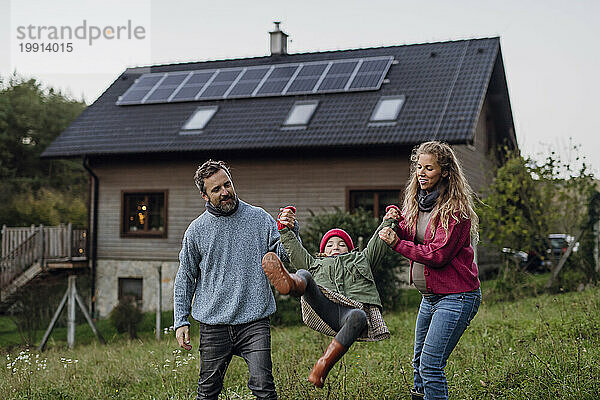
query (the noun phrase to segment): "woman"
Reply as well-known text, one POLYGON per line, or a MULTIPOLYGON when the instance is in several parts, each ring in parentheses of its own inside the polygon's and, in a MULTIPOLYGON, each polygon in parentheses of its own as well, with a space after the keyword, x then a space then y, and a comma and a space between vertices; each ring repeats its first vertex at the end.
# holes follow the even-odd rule
POLYGON ((423 295, 416 322, 414 354, 414 387, 412 398, 429 400, 448 399, 448 389, 444 371, 447 359, 477 311, 481 300, 480 284, 470 237, 477 237, 478 218, 473 209, 473 193, 463 173, 459 163, 451 147, 444 143, 434 141, 423 143, 414 149, 411 158, 411 174, 405 192, 402 214, 391 208, 385 216, 400 218, 398 230, 383 228, 379 233, 380 238, 395 250, 411 260, 411 281, 423 295))
POLYGON ((279 293, 301 297, 303 320, 308 326, 316 330, 334 337, 323 355, 315 364, 309 376, 308 380, 319 388, 323 387, 325 378, 333 366, 356 340, 374 341, 389 338, 389 332, 381 315, 381 302, 375 284, 371 268, 381 262, 382 258, 388 247, 376 234, 382 227, 395 227, 396 220, 388 219, 381 224, 363 251, 352 251, 354 247, 351 237, 342 229, 332 229, 325 234, 320 243, 320 252, 315 258, 304 248, 292 231, 295 223, 295 207, 285 207, 278 218, 278 226, 281 236, 281 241, 290 259, 292 266, 297 269, 297 273, 289 273, 275 253, 267 253, 262 260, 263 268, 268 278, 279 293))

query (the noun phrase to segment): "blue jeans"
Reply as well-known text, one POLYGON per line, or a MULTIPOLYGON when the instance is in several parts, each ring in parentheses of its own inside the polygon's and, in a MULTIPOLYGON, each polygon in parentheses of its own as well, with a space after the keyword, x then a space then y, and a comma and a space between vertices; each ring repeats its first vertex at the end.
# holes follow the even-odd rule
POLYGON ((478 289, 474 291, 454 294, 423 296, 416 321, 413 365, 414 369, 414 387, 416 391, 425 394, 425 400, 435 400, 448 399, 448 387, 444 371, 448 358, 472 319, 478 311, 481 299, 481 291, 478 289))
POLYGON ((277 400, 277 396, 272 373, 271 348, 270 323, 268 317, 254 322, 237 325, 214 325, 200 324, 200 357, 201 363, 198 384, 198 394, 197 399, 207 399, 216 400, 223 387, 223 380, 228 366, 233 355, 241 356, 248 366, 249 372, 248 387, 257 399, 277 400))

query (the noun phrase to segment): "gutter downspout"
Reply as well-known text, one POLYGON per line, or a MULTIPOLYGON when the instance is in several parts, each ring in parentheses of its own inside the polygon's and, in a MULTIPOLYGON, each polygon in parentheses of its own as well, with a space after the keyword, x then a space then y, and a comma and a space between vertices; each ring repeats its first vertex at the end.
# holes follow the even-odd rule
POLYGON ((90 195, 88 204, 91 205, 88 209, 88 225, 91 238, 89 255, 91 260, 92 275, 91 290, 91 303, 90 312, 93 319, 96 315, 96 282, 97 260, 97 228, 98 218, 97 214, 98 204, 99 180, 97 176, 92 170, 89 164, 89 159, 86 155, 83 160, 83 166, 88 172, 92 180, 92 184, 90 187, 90 195))

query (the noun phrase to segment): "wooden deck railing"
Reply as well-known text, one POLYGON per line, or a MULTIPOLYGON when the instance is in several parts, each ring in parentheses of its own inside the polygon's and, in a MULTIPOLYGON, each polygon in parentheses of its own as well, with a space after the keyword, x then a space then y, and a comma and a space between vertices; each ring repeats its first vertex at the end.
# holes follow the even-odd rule
POLYGON ((43 268, 49 261, 56 262, 83 261, 87 259, 87 230, 72 229, 71 223, 67 225, 51 226, 47 227, 42 225, 23 228, 2 227, 1 257, 0 264, 0 288, 4 287, 30 267, 39 262, 43 268))

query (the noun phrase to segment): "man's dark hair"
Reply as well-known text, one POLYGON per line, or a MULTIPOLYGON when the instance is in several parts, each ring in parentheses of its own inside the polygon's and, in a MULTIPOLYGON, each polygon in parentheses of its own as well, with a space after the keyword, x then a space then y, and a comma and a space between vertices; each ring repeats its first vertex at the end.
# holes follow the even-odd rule
POLYGON ((208 178, 216 173, 220 170, 226 171, 225 172, 231 181, 231 175, 228 167, 225 162, 221 161, 215 161, 211 159, 200 165, 197 170, 194 177, 194 181, 200 192, 206 194, 206 189, 204 183, 204 179, 208 178))

